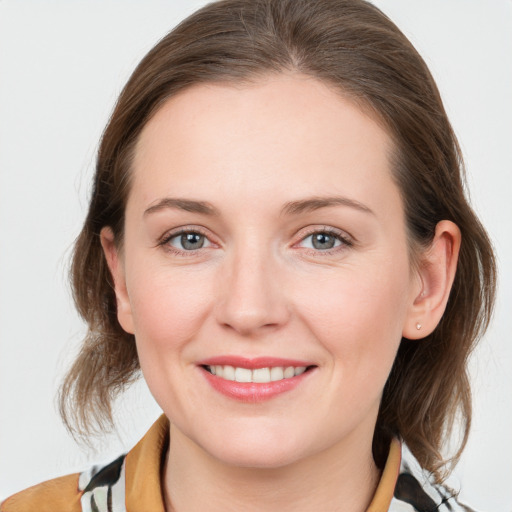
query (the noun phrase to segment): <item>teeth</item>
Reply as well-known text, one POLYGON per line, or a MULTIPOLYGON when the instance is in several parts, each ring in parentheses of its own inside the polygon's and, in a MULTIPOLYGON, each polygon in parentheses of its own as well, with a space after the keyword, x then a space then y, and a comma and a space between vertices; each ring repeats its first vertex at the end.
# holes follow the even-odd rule
POLYGON ((261 383, 265 383, 270 381, 270 369, 268 368, 262 368, 258 369, 254 369, 252 372, 252 381, 254 382, 261 383))
POLYGON ((278 381, 284 379, 284 372, 282 367, 274 367, 270 369, 270 380, 273 381, 278 381))
POLYGON ((226 380, 249 383, 265 383, 277 381, 294 377, 300 375, 306 371, 306 367, 270 367, 254 369, 255 370, 239 367, 235 367, 228 365, 217 365, 213 366, 207 366, 207 369, 213 374, 226 380))
POLYGON ((252 382, 252 372, 250 369, 242 368, 239 367, 235 369, 235 380, 238 382, 252 382))
POLYGON ((290 378, 294 376, 295 375, 294 371, 294 367, 290 367, 292 366, 288 367, 284 370, 284 378, 290 378))
POLYGON ((235 381, 235 369, 233 366, 225 365, 223 368, 222 375, 225 380, 235 381))

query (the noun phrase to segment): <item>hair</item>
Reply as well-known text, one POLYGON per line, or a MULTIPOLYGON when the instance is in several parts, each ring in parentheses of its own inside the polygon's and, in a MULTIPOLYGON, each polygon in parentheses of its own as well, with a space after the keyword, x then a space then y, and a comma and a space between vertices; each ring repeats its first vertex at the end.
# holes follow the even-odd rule
POLYGON ((432 334, 419 341, 402 340, 382 397, 373 443, 374 458, 380 468, 385 461, 390 435, 401 436, 424 468, 433 472, 440 481, 446 462, 441 455, 456 420, 460 421, 462 433, 450 462, 456 463, 466 443, 471 421, 471 396, 467 368, 468 356, 490 322, 494 302, 496 273, 494 253, 488 236, 466 200, 463 163, 460 150, 433 78, 423 60, 402 32, 376 7, 363 0, 223 0, 206 5, 179 24, 143 58, 121 93, 101 140, 88 215, 75 244, 71 270, 72 287, 77 308, 89 327, 79 353, 61 388, 59 408, 67 427, 79 437, 113 427, 112 400, 140 374, 134 336, 125 332, 118 322, 113 284, 100 243, 100 230, 107 225, 112 229, 117 244, 122 247, 125 207, 130 189, 132 157, 142 129, 168 98, 197 83, 249 83, 274 73, 298 73, 318 79, 369 111, 383 125, 394 141, 394 153, 391 159, 393 177, 402 196, 410 245, 415 255, 432 242, 437 222, 450 219, 461 229, 462 239, 457 271, 444 316, 432 334))

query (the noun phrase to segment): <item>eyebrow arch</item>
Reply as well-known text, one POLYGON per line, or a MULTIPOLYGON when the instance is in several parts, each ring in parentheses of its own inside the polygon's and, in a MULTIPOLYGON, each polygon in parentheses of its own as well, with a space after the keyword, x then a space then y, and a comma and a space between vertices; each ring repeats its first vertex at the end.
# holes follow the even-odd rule
POLYGON ((309 212, 323 208, 333 206, 346 206, 370 214, 375 215, 371 209, 358 201, 344 197, 338 196, 331 197, 313 197, 302 200, 294 201, 286 203, 282 210, 283 214, 291 215, 309 212))
MULTIPOLYGON (((286 203, 282 209, 282 214, 293 215, 314 211, 323 208, 333 206, 345 206, 353 208, 360 211, 374 215, 374 212, 367 206, 355 200, 338 196, 331 197, 313 197, 286 203)), ((167 208, 179 209, 185 211, 212 216, 220 216, 219 212, 210 202, 178 198, 171 198, 167 197, 158 201, 144 211, 144 216, 160 211, 167 208)))
POLYGON ((144 216, 168 208, 178 209, 190 212, 213 216, 220 214, 214 206, 207 202, 180 198, 170 198, 166 197, 158 201, 144 211, 144 216))

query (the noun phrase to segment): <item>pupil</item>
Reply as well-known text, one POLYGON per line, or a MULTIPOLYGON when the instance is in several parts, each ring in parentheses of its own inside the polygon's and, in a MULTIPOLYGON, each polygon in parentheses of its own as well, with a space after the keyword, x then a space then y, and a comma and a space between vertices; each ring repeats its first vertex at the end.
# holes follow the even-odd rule
POLYGON ((313 246, 317 249, 328 249, 334 247, 334 243, 335 241, 334 237, 324 233, 319 233, 313 236, 313 246))
POLYGON ((192 250, 197 249, 202 247, 204 243, 204 236, 197 233, 186 233, 181 236, 181 242, 183 247, 188 250, 192 250))

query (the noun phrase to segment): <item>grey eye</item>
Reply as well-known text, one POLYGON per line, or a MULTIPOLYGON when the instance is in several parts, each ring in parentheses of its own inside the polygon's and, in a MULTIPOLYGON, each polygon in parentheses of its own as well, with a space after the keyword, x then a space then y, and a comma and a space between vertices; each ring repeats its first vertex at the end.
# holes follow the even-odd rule
POLYGON ((319 250, 328 250, 338 246, 342 244, 340 237, 331 233, 325 232, 317 232, 308 236, 303 239, 301 245, 305 247, 314 249, 319 250))
POLYGON ((168 241, 170 245, 179 249, 189 251, 200 249, 209 245, 208 239, 203 235, 199 233, 195 232, 185 232, 177 235, 173 237, 168 241))
POLYGON ((325 233, 317 233, 312 236, 312 244, 314 248, 319 249, 329 249, 334 247, 336 240, 333 236, 325 233))

